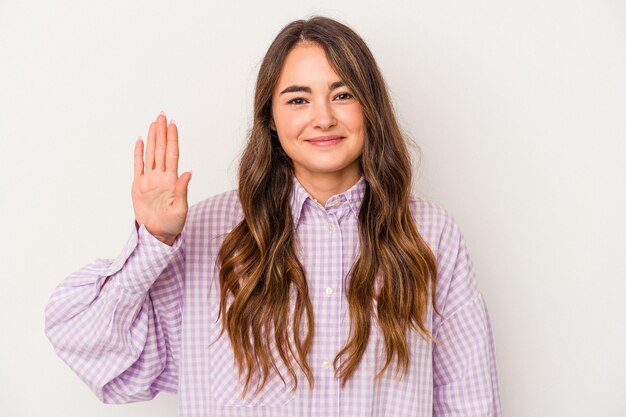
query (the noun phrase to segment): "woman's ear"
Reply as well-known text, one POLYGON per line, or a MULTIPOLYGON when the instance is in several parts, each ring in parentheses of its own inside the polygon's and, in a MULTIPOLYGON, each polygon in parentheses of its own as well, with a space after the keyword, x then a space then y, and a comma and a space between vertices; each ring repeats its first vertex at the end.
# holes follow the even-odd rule
POLYGON ((272 131, 276 131, 276 127, 273 119, 272 117, 269 123, 270 128, 272 131))

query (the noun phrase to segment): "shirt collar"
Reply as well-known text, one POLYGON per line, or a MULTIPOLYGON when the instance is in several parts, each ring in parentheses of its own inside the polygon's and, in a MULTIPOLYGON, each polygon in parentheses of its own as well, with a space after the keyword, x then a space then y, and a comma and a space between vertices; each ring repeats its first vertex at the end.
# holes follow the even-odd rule
MULTIPOLYGON (((358 218, 358 214, 366 191, 366 181, 362 175, 357 182, 347 190, 330 198, 328 202, 338 199, 342 200, 348 204, 354 216, 358 218)), ((307 200, 314 201, 313 197, 307 192, 294 175, 293 177, 293 190, 291 196, 291 207, 294 225, 294 229, 297 227, 302 211, 304 205, 307 200)))

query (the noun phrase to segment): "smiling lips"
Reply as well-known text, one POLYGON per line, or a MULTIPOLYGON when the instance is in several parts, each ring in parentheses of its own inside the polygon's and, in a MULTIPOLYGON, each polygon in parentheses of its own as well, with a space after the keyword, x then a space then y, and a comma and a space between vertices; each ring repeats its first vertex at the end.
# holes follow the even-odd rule
POLYGON ((319 147, 327 146, 331 146, 340 142, 343 138, 343 137, 335 135, 331 135, 333 136, 323 136, 310 139, 306 140, 306 141, 315 146, 321 146, 319 147))

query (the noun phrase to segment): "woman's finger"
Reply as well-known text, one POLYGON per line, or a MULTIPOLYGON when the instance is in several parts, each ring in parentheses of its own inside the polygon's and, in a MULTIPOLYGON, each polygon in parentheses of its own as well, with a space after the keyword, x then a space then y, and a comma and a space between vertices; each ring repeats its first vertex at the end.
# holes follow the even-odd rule
POLYGON ((155 160, 155 170, 165 171, 165 155, 167 143, 167 134, 166 117, 162 112, 157 118, 156 129, 156 137, 155 160))
POLYGON ((165 166, 166 171, 172 172, 177 174, 178 170, 179 151, 178 140, 178 132, 177 127, 174 120, 170 120, 170 123, 167 127, 167 142, 165 166))
POLYGON ((134 177, 136 178, 140 176, 144 173, 143 148, 143 142, 140 136, 135 144, 134 153, 134 177))
POLYGON ((155 165, 155 153, 156 131, 156 122, 152 122, 149 128, 147 140, 147 145, 145 159, 145 172, 153 170, 155 165))
POLYGON ((175 186, 175 197, 182 206, 187 207, 188 185, 190 181, 192 176, 192 171, 186 172, 181 175, 178 179, 175 186))

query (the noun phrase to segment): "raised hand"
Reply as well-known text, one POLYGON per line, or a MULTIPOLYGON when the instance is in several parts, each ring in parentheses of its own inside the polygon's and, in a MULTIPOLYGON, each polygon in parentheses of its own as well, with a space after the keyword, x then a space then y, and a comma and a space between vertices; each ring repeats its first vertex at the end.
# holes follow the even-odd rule
POLYGON ((179 147, 177 126, 172 120, 168 126, 165 114, 161 112, 149 127, 144 165, 144 144, 140 137, 135 144, 134 155, 134 176, 131 192, 135 216, 137 224, 144 224, 146 228, 154 237, 171 246, 183 229, 188 209, 187 192, 189 182, 191 178, 191 172, 184 172, 179 178, 178 173, 179 147))

